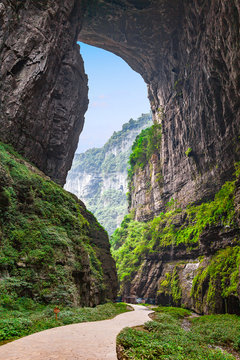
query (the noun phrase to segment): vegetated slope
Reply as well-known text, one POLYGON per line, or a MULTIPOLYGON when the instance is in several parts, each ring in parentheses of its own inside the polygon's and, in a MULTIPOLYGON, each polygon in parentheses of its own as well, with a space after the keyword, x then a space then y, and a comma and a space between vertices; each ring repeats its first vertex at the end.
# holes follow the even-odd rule
MULTIPOLYGON (((158 184, 154 171, 155 153, 159 145, 161 128, 160 128, 155 130, 156 146, 151 148, 148 155, 146 150, 154 143, 151 129, 143 131, 136 140, 130 159, 131 167, 129 173, 131 197, 131 204, 136 203, 136 209, 132 208, 131 213, 125 217, 120 228, 116 230, 111 239, 112 252, 117 264, 117 269, 121 286, 121 293, 125 296, 136 296, 145 298, 149 301, 164 304, 184 305, 201 313, 225 312, 240 313, 239 300, 240 296, 239 277, 240 253, 239 205, 240 193, 240 164, 236 164, 235 180, 226 182, 212 200, 206 201, 199 205, 190 204, 185 208, 181 208, 180 204, 172 199, 158 216, 153 216, 154 211, 150 212, 150 220, 144 222, 136 220, 136 214, 144 203, 139 201, 139 187, 141 187, 143 195, 150 198, 154 204, 154 185, 158 184), (149 182, 149 186, 144 185, 149 182)), ((144 208, 145 219, 148 214, 144 208)), ((160 161, 156 162, 160 168, 160 161)), ((162 173, 159 169, 159 178, 162 173)))
POLYGON ((117 281, 114 262, 110 254, 107 234, 90 212, 88 212, 82 202, 53 182, 37 169, 28 163, 7 145, 0 144, 0 265, 0 303, 7 306, 15 302, 18 297, 30 298, 43 303, 56 303, 80 305, 95 305, 101 303, 107 298, 114 299, 117 288, 117 281))
POLYGON ((152 119, 150 114, 143 114, 136 120, 132 119, 127 123, 122 126, 122 130, 114 133, 105 145, 101 148, 95 148, 88 150, 84 153, 75 155, 72 167, 68 175, 65 188, 76 195, 83 200, 90 211, 92 211, 104 228, 111 234, 120 225, 123 218, 127 213, 127 200, 126 196, 127 188, 127 173, 128 163, 132 145, 137 135, 145 128, 152 124, 152 119))

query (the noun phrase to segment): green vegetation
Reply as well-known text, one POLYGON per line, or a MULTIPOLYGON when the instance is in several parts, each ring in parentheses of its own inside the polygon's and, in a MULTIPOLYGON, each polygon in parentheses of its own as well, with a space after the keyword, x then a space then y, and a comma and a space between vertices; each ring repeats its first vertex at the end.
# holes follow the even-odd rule
POLYGON ((115 230, 120 217, 125 216, 123 215, 127 213, 126 196, 122 191, 112 189, 108 189, 102 193, 100 197, 95 202, 92 200, 89 201, 88 205, 94 213, 99 222, 102 223, 109 233, 112 234, 115 230))
POLYGON ((124 216, 127 212, 127 202, 125 182, 127 175, 128 162, 131 151, 131 147, 134 140, 141 130, 152 124, 152 119, 150 114, 142 114, 142 116, 136 120, 131 119, 130 121, 122 126, 122 130, 114 133, 105 145, 101 148, 96 148, 88 150, 84 153, 75 155, 72 168, 68 175, 66 188, 81 198, 85 203, 88 209, 96 216, 98 220, 111 235, 120 224, 124 216), (84 191, 79 195, 79 183, 83 182, 84 191), (86 182, 88 175, 91 179, 87 185, 86 182), (83 179, 81 174, 87 174, 83 179))
MULTIPOLYGON (((236 180, 225 183, 212 201, 206 202, 199 205, 189 205, 187 209, 182 210, 175 201, 171 201, 166 207, 166 212, 146 223, 141 223, 133 220, 135 214, 130 214, 126 216, 120 228, 116 230, 111 239, 112 249, 112 253, 117 263, 118 275, 121 282, 131 280, 134 275, 140 268, 149 254, 159 253, 165 248, 183 246, 190 250, 198 247, 201 234, 210 226, 231 227, 232 228, 237 227, 236 222, 236 216, 234 206, 234 197, 236 186, 236 180)), ((178 284, 177 273, 173 277, 168 279, 169 284, 160 284, 166 287, 171 286, 172 295, 178 300, 181 296, 178 284)), ((224 288, 227 294, 236 287, 236 272, 239 258, 235 261, 237 254, 233 260, 231 268, 233 272, 229 285, 224 288)), ((239 163, 236 167, 236 178, 239 177, 239 163)), ((220 266, 224 268, 229 267, 229 263, 226 262, 220 266)), ((199 280, 195 280, 195 289, 201 280, 199 277, 199 280)), ((218 254, 221 259, 224 255, 218 254)), ((214 271, 212 266, 209 270, 214 271)), ((239 243, 236 238, 236 245, 239 243)), ((223 281, 226 277, 224 274, 223 281)))
POLYGON ((147 163, 150 159, 153 154, 157 152, 159 153, 160 148, 161 144, 161 124, 155 124, 150 127, 144 130, 138 135, 132 147, 132 152, 130 156, 129 165, 130 163, 130 168, 128 171, 128 177, 130 182, 131 182, 133 175, 138 167, 143 168, 147 163))
POLYGON ((192 153, 192 149, 190 146, 185 152, 186 156, 189 157, 192 153))
POLYGON ((117 267, 118 275, 120 282, 129 279, 131 273, 140 266, 142 258, 143 253, 145 249, 146 245, 145 233, 146 233, 148 224, 143 223, 134 221, 133 219, 134 213, 125 216, 120 228, 115 231, 110 240, 113 257, 115 258, 117 267))
POLYGON ((190 310, 178 307, 170 307, 172 306, 166 307, 160 306, 156 308, 155 307, 154 310, 156 313, 162 313, 167 314, 176 319, 182 319, 191 315, 192 313, 190 310))
POLYGON ((188 311, 183 309, 169 308, 161 308, 155 310, 159 311, 153 321, 145 323, 142 330, 127 328, 122 331, 118 336, 117 343, 123 347, 123 353, 125 358, 129 360, 140 360, 145 359, 158 360, 162 359, 167 360, 227 360, 236 359, 230 354, 216 346, 230 347, 239 352, 240 326, 240 318, 233 315, 204 316, 200 318, 189 319, 193 324, 190 331, 184 330, 181 326, 182 318, 190 314, 188 311))
MULTIPOLYGON (((206 296, 207 296, 207 302, 209 310, 213 313, 216 311, 215 307, 216 305, 217 293, 220 293, 222 298, 226 300, 228 296, 232 295, 237 296, 237 289, 239 281, 240 252, 239 245, 234 247, 228 247, 225 249, 219 250, 212 258, 209 265, 206 267, 200 267, 198 274, 194 279, 193 284, 192 291, 191 295, 195 301, 200 310, 202 305, 202 300, 205 294, 203 292, 203 284, 207 282, 209 283, 209 285, 206 296)), ((225 301, 225 311, 228 312, 227 301, 225 301)))
POLYGON ((121 313, 128 311, 126 305, 122 303, 115 304, 109 303, 92 308, 76 308, 59 306, 60 312, 58 315, 58 320, 55 319, 55 315, 53 311, 54 306, 46 306, 38 304, 29 299, 22 298, 17 300, 12 308, 0 307, 0 344, 7 340, 11 340, 44 330, 55 327, 81 322, 102 320, 111 318, 121 313))
POLYGON ((163 279, 159 285, 159 288, 158 293, 163 293, 166 295, 171 295, 174 303, 175 304, 178 306, 181 304, 182 292, 182 291, 179 284, 179 279, 178 275, 177 266, 175 266, 175 267, 172 274, 166 273, 165 277, 167 277, 164 280, 163 279))
POLYGON ((68 193, 23 159, 9 146, 0 143, 0 196, 1 200, 0 213, 0 273, 1 277, 0 288, 0 305, 7 307, 13 305, 19 297, 31 298, 38 302, 49 303, 69 304, 76 303, 80 304, 84 303, 77 279, 90 269, 91 284, 96 290, 103 294, 105 289, 102 266, 96 253, 100 250, 94 244, 96 234, 100 236, 106 236, 104 231, 91 214, 87 212, 84 206, 75 196, 68 193), (93 230, 97 233, 92 235, 93 230))

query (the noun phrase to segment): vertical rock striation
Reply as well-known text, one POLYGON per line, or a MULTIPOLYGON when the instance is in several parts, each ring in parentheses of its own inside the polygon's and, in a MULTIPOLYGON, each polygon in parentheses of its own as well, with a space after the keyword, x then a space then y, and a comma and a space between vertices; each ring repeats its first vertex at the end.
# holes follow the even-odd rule
POLYGON ((88 104, 87 93, 87 78, 84 72, 82 59, 79 53, 79 47, 76 43, 76 36, 80 29, 82 20, 81 1, 34 1, 11 1, 3 0, 0 5, 0 30, 0 71, 1 77, 0 100, 0 138, 5 142, 10 143, 20 152, 58 183, 63 184, 71 164, 72 158, 76 149, 79 135, 83 126, 85 112, 88 104))
POLYGON ((150 102, 156 122, 162 122, 162 145, 160 153, 162 172, 164 179, 162 190, 162 203, 166 203, 171 197, 178 198, 184 206, 190 201, 199 201, 211 197, 232 172, 234 163, 239 157, 239 121, 240 115, 239 42, 239 2, 235 0, 226 1, 222 0, 194 1, 160 0, 121 0, 113 2, 109 0, 87 1, 62 1, 48 2, 37 1, 15 2, 3 0, 1 4, 0 62, 1 70, 1 123, 0 138, 14 146, 55 180, 63 184, 74 154, 79 134, 83 125, 83 117, 87 107, 87 81, 76 42, 77 38, 89 44, 107 49, 122 57, 136 71, 140 73, 148 85, 150 102), (186 156, 186 150, 192 149, 190 156, 186 156))
MULTIPOLYGON (((92 45, 101 47, 120 56, 136 71, 140 74, 148 85, 150 102, 155 121, 162 124, 161 146, 157 154, 159 171, 162 177, 161 186, 146 189, 146 184, 152 181, 150 163, 146 164, 138 193, 132 193, 132 207, 140 206, 139 201, 146 205, 141 212, 136 212, 136 220, 149 218, 161 212, 167 202, 173 198, 180 207, 184 208, 189 203, 199 204, 205 200, 211 199, 224 182, 232 178, 234 163, 240 159, 240 73, 240 0, 114 0, 69 0, 58 0, 54 2, 38 0, 15 1, 3 0, 0 4, 0 139, 11 144, 55 181, 63 184, 71 164, 87 105, 87 80, 76 43, 77 39, 92 45), (154 202, 154 206, 148 206, 149 201, 154 202)), ((220 311, 222 304, 211 303, 212 290, 214 281, 214 263, 229 252, 236 264, 238 245, 238 229, 231 235, 226 235, 230 242, 225 244, 225 230, 221 228, 220 232, 207 229, 203 241, 213 257, 203 275, 199 273, 194 285, 195 289, 194 305, 201 311, 220 311), (227 246, 231 249, 220 254, 214 254, 217 250, 227 246), (209 288, 207 293, 202 290, 207 279, 209 288), (201 301, 211 308, 200 309, 201 301), (237 248, 234 253, 233 243, 237 248), (207 272, 208 278, 203 277, 207 272)), ((176 301, 180 296, 175 285, 181 281, 180 276, 185 270, 180 265, 162 281, 169 280, 175 287, 176 301)), ((192 248, 186 250, 182 257, 187 256, 193 270, 197 255, 192 248)), ((184 225, 188 226, 183 219, 183 224, 171 224, 168 235, 184 225)), ((232 290, 227 287, 222 290, 228 300, 232 290)), ((146 264, 150 274, 161 271, 146 264)), ((137 188, 139 179, 135 175, 133 188, 137 188)), ((234 291, 234 299, 239 292, 239 286, 234 291)), ((217 217, 220 227, 224 227, 222 220, 217 217)), ((239 275, 234 267, 235 281, 239 275)), ((175 247, 175 261, 179 256, 175 247)), ((161 259, 157 258, 155 262, 159 265, 161 259)), ((209 256, 206 249, 204 256, 209 256)))

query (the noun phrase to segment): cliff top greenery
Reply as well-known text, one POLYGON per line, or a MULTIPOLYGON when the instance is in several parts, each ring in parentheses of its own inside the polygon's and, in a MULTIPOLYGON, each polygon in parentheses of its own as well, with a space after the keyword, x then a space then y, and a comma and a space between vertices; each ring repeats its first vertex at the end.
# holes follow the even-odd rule
MULTIPOLYGON (((100 148, 94 148, 90 149, 85 152, 80 154, 76 154, 73 162, 72 169, 73 172, 76 168, 78 172, 79 171, 92 172, 98 171, 101 166, 107 168, 112 166, 105 163, 111 163, 112 158, 106 159, 105 154, 110 151, 114 148, 118 148, 127 138, 129 134, 131 134, 133 130, 137 130, 152 123, 152 118, 150 114, 141 114, 143 115, 136 120, 130 119, 128 123, 125 123, 120 131, 114 133, 104 146, 100 148)), ((112 171, 117 171, 121 166, 123 162, 119 160, 119 164, 115 165, 112 171)))
POLYGON ((130 167, 128 170, 128 175, 129 181, 131 181, 137 167, 143 168, 150 159, 154 153, 159 153, 160 148, 161 144, 161 124, 154 124, 146 129, 142 130, 140 134, 136 138, 135 142, 133 143, 132 150, 129 161, 130 167))

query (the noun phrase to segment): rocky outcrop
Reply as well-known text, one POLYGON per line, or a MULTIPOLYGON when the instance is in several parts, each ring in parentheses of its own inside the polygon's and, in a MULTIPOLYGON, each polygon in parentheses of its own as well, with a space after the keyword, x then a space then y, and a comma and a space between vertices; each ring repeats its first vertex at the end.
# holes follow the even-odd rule
MULTIPOLYGON (((2 0, 0 7, 0 72, 1 76, 0 101, 0 139, 11 144, 54 180, 63 185, 72 160, 82 126, 84 113, 87 107, 87 80, 76 43, 77 39, 113 52, 123 58, 136 71, 140 73, 148 85, 150 102, 155 121, 162 124, 162 134, 161 147, 157 154, 162 177, 161 187, 152 187, 152 195, 148 195, 143 190, 139 200, 143 202, 148 217, 155 215, 172 197, 180 207, 185 207, 189 203, 197 203, 212 198, 224 182, 232 178, 234 163, 240 159, 239 127, 240 113, 240 33, 240 5, 238 0, 198 0, 194 1, 180 0, 91 0, 58 0, 54 1, 30 0, 22 1, 2 0), (157 206, 146 206, 147 202, 156 200, 157 206)), ((197 283, 208 282, 207 302, 212 310, 216 308, 212 301, 212 283, 219 290, 219 284, 215 282, 209 267, 196 281, 196 296, 193 300, 198 303, 198 294, 204 302, 204 291, 201 296, 197 283)), ((219 234, 207 230, 206 243, 215 246, 211 236, 219 238, 219 234)), ((146 183, 151 180, 150 168, 146 168, 146 183)), ((194 261, 194 249, 189 248, 189 260, 194 261)), ((174 271, 170 281, 175 284, 178 280, 174 271)), ((2 193, 3 205, 7 206, 7 195, 2 193)), ((137 194, 133 195, 132 202, 137 202, 137 194)), ((181 296, 176 289, 176 300, 181 296)), ((219 247, 225 247, 222 238, 219 247)), ((139 217, 144 218, 144 210, 139 217)))
MULTIPOLYGON (((199 245, 190 250, 185 246, 169 247, 146 257, 142 264, 130 283, 126 282, 123 289, 123 297, 138 297, 146 299, 146 302, 152 302, 166 306, 170 305, 181 306, 191 309, 199 313, 221 313, 225 312, 236 313, 240 313, 239 296, 237 296, 236 289, 232 289, 234 293, 229 293, 229 296, 223 297, 222 290, 221 278, 230 274, 221 274, 222 268, 218 267, 215 276, 216 286, 214 289, 213 302, 209 301, 211 282, 210 275, 208 272, 210 266, 217 262, 217 258, 216 254, 225 257, 229 257, 229 268, 224 271, 237 271, 236 275, 239 276, 238 272, 237 263, 233 265, 233 261, 231 258, 231 249, 235 249, 239 252, 239 238, 240 234, 239 229, 234 231, 224 231, 220 228, 216 229, 212 228, 201 236, 199 245), (205 270, 206 275, 203 282, 199 283, 198 286, 193 287, 194 282, 199 281, 198 276, 204 273, 205 270)), ((225 286, 229 286, 228 279, 225 279, 225 286)))
POLYGON ((158 215, 163 206, 162 201, 162 193, 163 179, 158 154, 154 153, 149 161, 143 169, 140 167, 136 169, 133 176, 131 188, 130 192, 131 192, 130 210, 135 210, 135 219, 139 221, 146 221, 154 218, 154 216, 158 215))
POLYGON ((84 153, 75 155, 72 167, 68 174, 67 180, 65 185, 65 189, 75 194, 79 199, 83 200, 87 207, 97 218, 100 223, 108 232, 111 235, 120 224, 127 213, 128 204, 126 194, 128 190, 127 170, 129 166, 128 162, 134 140, 141 130, 152 125, 152 118, 150 114, 144 114, 136 120, 131 119, 128 123, 124 124, 121 131, 115 132, 103 147, 90 149, 84 153))
MULTIPOLYGON (((237 293, 237 287, 239 276, 238 262, 232 256, 233 252, 239 253, 239 230, 220 236, 218 246, 214 243, 213 249, 209 251, 209 247, 202 243, 208 240, 204 235, 200 241, 200 247, 190 250, 183 246, 169 248, 148 256, 143 260, 139 269, 130 281, 126 281, 122 289, 123 298, 136 297, 143 298, 149 303, 159 304, 165 306, 183 306, 196 312, 201 314, 222 313, 227 312, 240 314, 240 308, 239 301, 240 297, 237 293), (224 293, 224 286, 230 286, 229 279, 232 273, 237 277, 236 282, 227 296, 224 293), (211 270, 220 257, 225 258, 226 262, 229 256, 229 263, 225 264, 222 262, 221 266, 216 266, 216 273, 211 275, 211 270)), ((220 232, 213 229, 211 234, 215 235, 220 232)))
POLYGON ((184 306, 197 312, 206 314, 227 312, 232 313, 240 313, 239 273, 240 269, 239 257, 240 253, 239 202, 239 166, 237 166, 237 179, 230 182, 226 182, 215 196, 214 200, 197 205, 189 205, 187 209, 180 209, 176 203, 172 202, 166 207, 165 211, 151 221, 141 222, 134 220, 133 213, 126 216, 121 226, 112 236, 112 252, 116 262, 121 285, 121 292, 124 299, 135 298, 144 298, 147 302, 165 305, 184 306))

